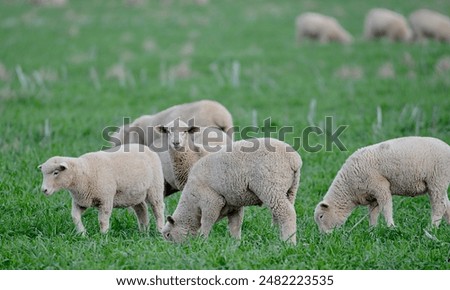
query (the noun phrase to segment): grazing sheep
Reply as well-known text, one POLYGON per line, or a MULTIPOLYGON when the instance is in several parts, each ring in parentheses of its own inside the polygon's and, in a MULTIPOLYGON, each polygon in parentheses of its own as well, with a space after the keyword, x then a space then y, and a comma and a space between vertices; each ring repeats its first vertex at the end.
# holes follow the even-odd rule
POLYGON ((189 172, 193 165, 201 158, 211 153, 216 152, 222 148, 221 145, 225 145, 230 140, 225 133, 214 128, 201 128, 197 126, 190 126, 178 119, 177 119, 164 126, 156 126, 157 131, 167 138, 169 145, 169 154, 175 180, 175 185, 178 190, 183 190, 188 178, 189 172))
POLYGON ((61 189, 66 189, 70 191, 72 198, 72 217, 79 233, 86 233, 81 218, 82 214, 88 207, 98 207, 99 213, 100 232, 105 233, 109 230, 109 221, 113 207, 133 207, 137 217, 140 229, 145 230, 149 224, 146 201, 150 203, 155 217, 158 229, 160 232, 164 222, 164 204, 163 200, 164 180, 160 161, 156 153, 152 152, 148 147, 138 144, 128 144, 105 151, 94 152, 85 154, 77 158, 54 156, 39 166, 43 175, 42 191, 48 196, 61 189))
POLYGON ((379 213, 382 212, 388 226, 394 226, 392 210, 392 194, 412 197, 428 193, 432 208, 432 225, 438 226, 443 216, 450 224, 450 204, 447 193, 450 182, 450 146, 438 139, 427 137, 404 137, 386 141, 359 149, 348 158, 336 176, 323 200, 317 206, 315 210, 315 220, 320 230, 327 233, 344 223, 354 208, 359 205, 369 205, 369 221, 372 226, 377 224, 379 213))
POLYGON ((202 100, 196 102, 188 103, 174 106, 153 115, 145 115, 138 118, 131 123, 127 125, 120 127, 118 132, 111 135, 110 141, 116 146, 129 143, 138 143, 151 146, 155 140, 161 136, 152 129, 157 125, 166 124, 177 118, 188 123, 191 119, 197 126, 206 127, 214 127, 221 130, 231 137, 233 133, 233 123, 231 114, 225 107, 216 101, 206 100, 202 100))
POLYGON ((370 10, 366 17, 365 22, 364 34, 366 39, 372 39, 377 38, 386 37, 392 41, 407 41, 411 40, 412 36, 412 32, 404 16, 396 12, 387 9, 381 8, 377 8, 370 10))
POLYGON ((36 5, 49 6, 62 6, 66 5, 68 1, 66 0, 32 0, 31 2, 36 5))
POLYGON ((162 164, 165 182, 165 191, 164 195, 168 196, 175 192, 179 191, 175 183, 175 179, 168 151, 159 133, 154 128, 159 125, 168 123, 176 118, 189 123, 191 119, 198 126, 216 128, 226 133, 232 140, 233 136, 233 124, 232 117, 228 110, 218 102, 207 100, 202 100, 196 102, 188 103, 171 107, 154 115, 145 115, 138 118, 130 124, 120 127, 119 131, 111 135, 111 143, 115 146, 130 143, 136 143, 145 144, 158 153, 162 164))
POLYGON ((351 35, 340 25, 336 19, 328 16, 323 15, 316 13, 308 12, 298 16, 296 19, 296 23, 297 39, 300 42, 306 38, 317 40, 322 43, 334 42, 347 43, 351 43, 353 39, 351 35))
POLYGON ((414 39, 417 41, 422 41, 427 38, 432 39, 439 41, 446 42, 450 42, 450 18, 447 16, 431 10, 425 9, 419 9, 411 14, 409 18, 414 35, 414 39))
POLYGON ((195 235, 199 231, 206 239, 215 223, 222 218, 227 217, 231 236, 240 239, 244 206, 259 205, 264 204, 271 210, 274 224, 279 224, 281 229, 281 239, 296 244, 296 215, 294 203, 300 179, 300 171, 302 164, 299 154, 287 144, 279 140, 267 138, 237 141, 230 147, 224 147, 221 151, 203 157, 193 166, 177 207, 173 215, 168 217, 162 232, 164 237, 168 240, 181 243, 188 235, 195 235))

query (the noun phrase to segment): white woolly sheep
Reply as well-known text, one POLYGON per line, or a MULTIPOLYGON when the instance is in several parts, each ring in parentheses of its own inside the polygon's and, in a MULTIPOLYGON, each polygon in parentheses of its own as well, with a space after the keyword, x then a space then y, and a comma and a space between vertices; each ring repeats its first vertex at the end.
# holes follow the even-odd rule
POLYGON ((190 170, 195 163, 201 158, 211 153, 219 151, 222 148, 221 145, 225 145, 228 140, 231 144, 231 139, 223 132, 214 128, 201 128, 197 126, 190 126, 178 119, 176 119, 168 124, 156 127, 157 131, 162 134, 169 144, 169 154, 174 175, 176 188, 181 191, 184 187, 187 181, 190 170))
POLYGON ((349 157, 337 174, 323 200, 317 206, 315 210, 315 220, 320 230, 327 233, 344 223, 354 208, 359 205, 368 205, 370 225, 375 226, 381 211, 388 226, 394 226, 392 207, 392 195, 408 196, 412 197, 428 193, 432 208, 432 225, 438 226, 443 216, 450 224, 450 204, 447 194, 447 190, 450 183, 450 146, 438 139, 429 137, 404 137, 386 141, 359 149, 349 157))
POLYGON ((412 32, 404 16, 396 12, 387 9, 381 8, 377 8, 370 10, 366 17, 365 22, 364 34, 366 39, 372 39, 377 38, 386 37, 392 41, 407 41, 411 40, 412 36, 412 32))
POLYGON ((306 38, 317 40, 322 43, 334 42, 347 43, 352 42, 353 38, 338 22, 335 18, 316 13, 311 12, 307 12, 298 16, 296 19, 296 28, 297 40, 300 42, 306 38))
POLYGON ((216 101, 205 100, 173 106, 153 115, 145 115, 138 118, 131 123, 127 125, 120 127, 118 132, 112 134, 110 140, 115 146, 130 143, 138 143, 150 146, 153 144, 154 140, 160 137, 159 133, 152 130, 155 126, 169 123, 177 118, 188 123, 191 121, 195 123, 195 125, 203 127, 214 127, 220 129, 231 137, 233 133, 233 123, 231 114, 225 107, 216 101))
POLYGON ((152 152, 148 147, 138 144, 129 144, 103 151, 88 153, 76 158, 54 156, 39 166, 43 175, 42 191, 47 195, 51 195, 55 192, 64 189, 70 190, 72 198, 72 217, 78 232, 85 233, 85 228, 81 219, 83 212, 90 207, 98 207, 99 213, 100 232, 105 233, 109 230, 109 221, 113 208, 120 207, 132 207, 135 211, 140 229, 145 230, 148 226, 148 214, 146 202, 150 203, 159 232, 164 224, 164 204, 163 200, 164 180, 160 161, 156 153, 152 152))
POLYGON ((181 242, 189 235, 195 235, 199 231, 207 239, 214 223, 227 216, 230 233, 234 237, 240 239, 243 219, 244 206, 260 205, 264 204, 271 210, 274 224, 279 224, 281 231, 281 239, 296 244, 296 215, 294 203, 300 179, 300 171, 302 164, 300 156, 291 146, 279 140, 268 138, 255 139, 238 141, 216 153, 207 155, 199 160, 192 168, 177 207, 173 215, 167 217, 167 222, 162 232, 165 239, 175 242, 181 242))
POLYGON ((32 0, 31 2, 36 5, 49 6, 62 6, 66 5, 68 1, 66 0, 32 0))
POLYGON ((160 157, 164 175, 165 183, 165 197, 178 191, 168 151, 164 150, 165 146, 160 138, 161 136, 154 128, 159 125, 168 123, 177 118, 185 122, 193 121, 196 126, 216 128, 226 133, 232 140, 233 136, 233 124, 232 117, 228 110, 218 102, 209 100, 202 100, 200 101, 178 105, 172 107, 153 115, 145 115, 138 118, 131 123, 127 125, 120 127, 119 131, 111 135, 111 143, 116 146, 121 144, 136 143, 147 145, 156 151, 160 157))
POLYGON ((450 42, 450 18, 447 16, 432 10, 424 9, 419 9, 411 14, 409 18, 414 35, 414 39, 417 41, 422 41, 427 38, 432 39, 439 41, 446 42, 450 42))

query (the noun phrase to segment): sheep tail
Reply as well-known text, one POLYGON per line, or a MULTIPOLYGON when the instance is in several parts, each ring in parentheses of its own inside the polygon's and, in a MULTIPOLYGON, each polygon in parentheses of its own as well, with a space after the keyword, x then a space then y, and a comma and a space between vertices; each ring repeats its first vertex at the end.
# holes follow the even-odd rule
POLYGON ((288 189, 287 193, 287 197, 291 204, 294 204, 300 181, 300 177, 301 159, 299 163, 299 161, 300 157, 296 154, 296 158, 292 158, 290 159, 291 167, 292 171, 293 169, 293 178, 291 187, 288 189))

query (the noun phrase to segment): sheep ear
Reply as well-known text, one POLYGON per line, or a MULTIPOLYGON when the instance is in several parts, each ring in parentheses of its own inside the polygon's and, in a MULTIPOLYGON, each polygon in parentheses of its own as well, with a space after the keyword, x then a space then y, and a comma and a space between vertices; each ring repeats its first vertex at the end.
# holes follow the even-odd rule
POLYGON ((173 218, 171 217, 173 216, 167 216, 167 222, 168 222, 173 225, 175 222, 173 218))
POLYGON ((68 162, 62 162, 61 164, 60 162, 59 169, 58 167, 59 171, 63 171, 69 168, 68 164, 66 163, 68 162))
POLYGON ((193 126, 188 129, 188 133, 192 134, 200 131, 200 127, 194 126, 193 126))
POLYGON ((323 202, 321 204, 320 202, 320 207, 325 210, 329 208, 329 205, 323 202))

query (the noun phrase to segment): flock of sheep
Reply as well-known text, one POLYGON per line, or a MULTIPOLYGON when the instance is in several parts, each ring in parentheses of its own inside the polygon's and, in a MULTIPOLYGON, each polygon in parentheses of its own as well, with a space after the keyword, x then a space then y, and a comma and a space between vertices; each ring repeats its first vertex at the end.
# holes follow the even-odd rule
MULTIPOLYGON (((180 242, 199 233, 207 238, 215 222, 227 216, 231 236, 240 239, 245 207, 255 205, 268 207, 272 214, 273 223, 279 226, 282 240, 296 244, 296 213, 294 204, 299 185, 302 160, 299 154, 287 143, 271 138, 264 138, 233 141, 233 117, 224 106, 215 101, 203 100, 171 107, 156 114, 143 116, 124 126, 111 136, 110 140, 113 147, 107 150, 85 154, 77 158, 55 156, 49 159, 39 167, 43 175, 42 191, 48 196, 61 189, 67 189, 72 197, 72 217, 78 232, 86 233, 80 216, 89 206, 98 208, 100 231, 107 233, 112 209, 116 207, 130 207, 135 211, 140 229, 145 231, 149 224, 147 203, 152 208, 158 230, 166 240, 180 242), (173 214, 168 216, 164 225, 164 197, 178 191, 183 191, 173 214)), ((359 205, 367 205, 369 209, 370 225, 376 225, 379 214, 383 214, 388 226, 394 226, 392 210, 392 195, 415 196, 428 193, 432 207, 432 224, 438 227, 443 217, 450 224, 450 203, 447 192, 450 182, 450 146, 441 140, 429 137, 402 137, 362 148, 351 155, 337 174, 324 198, 316 207, 314 217, 321 232, 329 232, 343 224, 354 208, 359 205)))
MULTIPOLYGON (((168 241, 181 242, 189 236, 201 235, 207 238, 215 222, 227 216, 230 234, 240 239, 245 206, 264 205, 271 211, 273 223, 279 226, 281 239, 296 244, 297 218, 294 204, 299 186, 302 160, 299 154, 287 143, 271 138, 264 138, 234 141, 232 114, 221 104, 214 101, 204 100, 171 107, 154 115, 145 115, 122 127, 111 136, 112 149, 84 154, 77 158, 54 156, 39 166, 43 176, 42 190, 47 196, 66 188, 72 196, 72 218, 78 232, 84 234, 86 230, 82 221, 82 214, 89 206, 98 208, 100 232, 107 233, 113 208, 128 207, 134 209, 140 230, 147 230, 149 225, 148 208, 149 204, 158 230, 168 241), (174 213, 165 218, 164 198, 178 191, 182 192, 174 213)), ((369 209, 369 224, 375 226, 381 212, 388 226, 394 226, 392 195, 415 196, 428 193, 432 210, 432 225, 438 226, 443 218, 450 224, 450 203, 447 192, 450 182, 450 146, 441 140, 429 137, 402 137, 361 148, 350 156, 337 174, 324 198, 315 208, 314 218, 321 232, 328 233, 345 223, 355 206, 366 205, 369 209)), ((385 37, 392 41, 423 41, 427 38, 450 43, 450 18, 437 12, 425 9, 416 10, 409 17, 409 22, 399 13, 383 8, 374 8, 367 13, 364 26, 364 37, 368 40, 385 37)), ((331 42, 350 43, 354 39, 334 18, 316 13, 308 12, 298 16, 296 20, 296 35, 299 42, 310 39, 324 43, 331 42)), ((65 1, 36 1, 34 3, 63 5, 65 1)))
MULTIPOLYGON (((420 9, 412 13, 409 17, 410 27, 405 17, 399 13, 383 8, 374 8, 368 12, 365 19, 364 28, 364 37, 368 40, 385 37, 392 41, 417 41, 421 42, 427 39, 431 39, 444 42, 450 42, 450 18, 438 12, 426 9, 420 9)), ((353 41, 351 34, 344 29, 335 18, 312 12, 308 12, 298 16, 296 22, 297 40, 300 42, 306 39, 318 40, 322 43, 332 42, 349 43, 353 41)))

